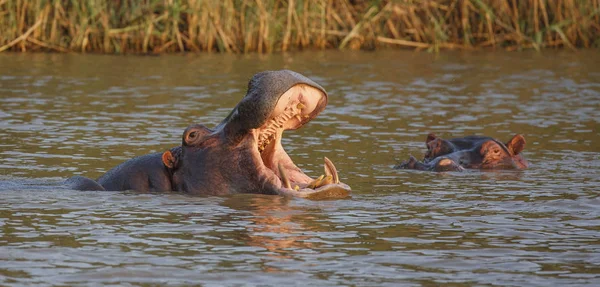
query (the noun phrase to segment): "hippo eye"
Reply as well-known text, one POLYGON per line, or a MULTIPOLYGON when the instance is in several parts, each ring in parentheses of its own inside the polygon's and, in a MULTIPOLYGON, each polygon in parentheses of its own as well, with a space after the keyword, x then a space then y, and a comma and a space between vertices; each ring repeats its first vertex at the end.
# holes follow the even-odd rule
POLYGON ((187 128, 186 129, 182 135, 182 144, 188 146, 201 144, 204 139, 209 135, 211 131, 209 129, 202 125, 194 125, 187 128))
POLYGON ((198 136, 198 132, 196 131, 192 131, 188 133, 185 139, 185 143, 188 144, 192 144, 196 141, 198 136))

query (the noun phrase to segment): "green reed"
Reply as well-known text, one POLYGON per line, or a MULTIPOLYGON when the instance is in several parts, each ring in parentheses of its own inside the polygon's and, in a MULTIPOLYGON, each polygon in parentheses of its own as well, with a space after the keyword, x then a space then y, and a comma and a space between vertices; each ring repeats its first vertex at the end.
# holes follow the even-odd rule
POLYGON ((113 53, 161 53, 191 51, 213 51, 235 53, 257 52, 262 53, 307 49, 372 49, 389 46, 429 50, 499 48, 510 50, 555 47, 600 47, 600 0, 398 0, 394 1, 340 0, 88 0, 0 0, 0 51, 45 51, 113 53))

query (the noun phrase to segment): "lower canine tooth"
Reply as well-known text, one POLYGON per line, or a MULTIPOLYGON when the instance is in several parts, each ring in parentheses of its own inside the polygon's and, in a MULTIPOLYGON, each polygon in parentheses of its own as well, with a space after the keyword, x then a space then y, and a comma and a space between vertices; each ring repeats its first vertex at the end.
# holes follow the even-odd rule
POLYGON ((307 186, 307 188, 309 188, 314 189, 318 187, 325 176, 323 175, 321 175, 321 176, 314 180, 310 182, 307 186))
POLYGON ((324 168, 325 174, 332 177, 333 183, 335 183, 336 184, 340 182, 339 179, 336 167, 334 165, 327 157, 324 157, 324 163, 325 161, 324 168))
POLYGON ((318 187, 330 184, 333 184, 334 183, 333 179, 331 175, 326 175, 328 176, 325 176, 321 182, 320 182, 318 187))
POLYGON ((278 168, 280 175, 282 183, 282 184, 285 188, 292 189, 289 179, 287 177, 281 164, 278 164, 278 168))

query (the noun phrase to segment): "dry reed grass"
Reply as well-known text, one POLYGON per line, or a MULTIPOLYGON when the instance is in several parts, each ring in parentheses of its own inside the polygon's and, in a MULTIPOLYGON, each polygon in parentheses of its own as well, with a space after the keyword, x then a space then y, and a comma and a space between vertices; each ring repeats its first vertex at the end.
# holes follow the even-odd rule
POLYGON ((373 49, 385 46, 395 46, 436 51, 440 49, 476 49, 490 47, 512 50, 533 48, 537 50, 548 47, 600 47, 600 0, 399 0, 393 1, 327 0, 93 0, 0 0, 0 50, 117 53, 159 53, 189 51, 213 51, 237 53, 257 52, 266 53, 291 50, 336 48, 345 49, 373 49))

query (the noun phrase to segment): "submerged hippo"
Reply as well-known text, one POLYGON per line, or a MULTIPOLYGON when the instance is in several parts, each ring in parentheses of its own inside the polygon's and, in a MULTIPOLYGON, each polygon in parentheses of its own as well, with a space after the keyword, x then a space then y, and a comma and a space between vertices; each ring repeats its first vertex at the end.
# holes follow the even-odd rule
POLYGON ((183 132, 182 145, 165 152, 147 155, 129 160, 107 172, 96 181, 79 176, 67 180, 67 184, 74 189, 88 190, 182 191, 194 194, 222 195, 236 193, 255 193, 288 195, 314 199, 348 197, 351 191, 350 187, 340 181, 335 167, 329 159, 324 159, 324 174, 316 179, 312 179, 297 167, 282 147, 281 140, 284 131, 298 129, 318 115, 325 107, 328 100, 326 91, 318 84, 298 73, 287 70, 262 72, 253 76, 249 83, 247 94, 225 119, 213 129, 200 125, 192 125, 183 132))
POLYGON ((425 170, 434 171, 461 171, 465 168, 476 169, 523 169, 527 168, 529 164, 524 158, 521 153, 524 148, 526 143, 523 135, 517 134, 505 144, 491 137, 479 136, 469 136, 445 140, 430 132, 426 140, 427 151, 422 162, 411 156, 409 160, 402 163, 394 168, 425 170))

